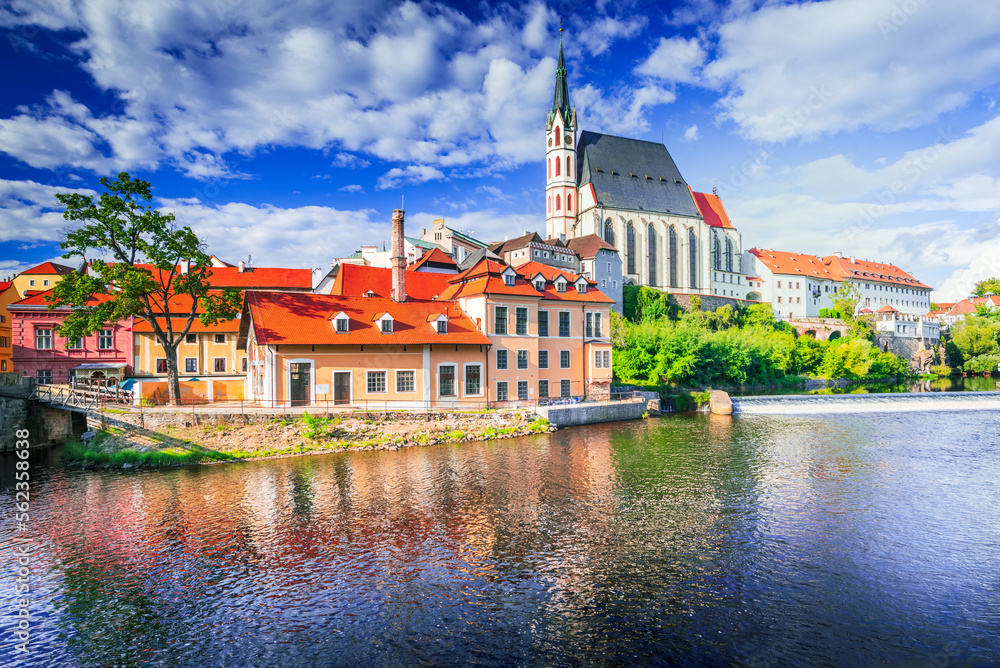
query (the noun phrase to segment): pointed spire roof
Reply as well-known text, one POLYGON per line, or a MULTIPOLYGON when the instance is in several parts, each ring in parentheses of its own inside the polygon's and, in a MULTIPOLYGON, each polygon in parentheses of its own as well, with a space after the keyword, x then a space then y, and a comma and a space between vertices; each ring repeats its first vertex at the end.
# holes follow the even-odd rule
POLYGON ((562 28, 560 25, 560 35, 559 52, 557 64, 553 103, 549 113, 549 120, 550 124, 554 118, 556 110, 561 111, 564 122, 570 125, 573 121, 570 103, 566 76, 567 72, 565 65, 563 49, 562 34, 562 28))

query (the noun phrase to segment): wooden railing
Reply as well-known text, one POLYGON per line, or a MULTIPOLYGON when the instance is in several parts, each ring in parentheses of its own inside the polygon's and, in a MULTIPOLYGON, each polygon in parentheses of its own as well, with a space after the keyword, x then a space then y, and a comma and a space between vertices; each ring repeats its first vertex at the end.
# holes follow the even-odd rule
POLYGON ((47 385, 38 385, 30 398, 51 404, 97 410, 107 404, 123 404, 130 405, 132 401, 132 392, 121 390, 118 386, 108 387, 87 388, 47 385))

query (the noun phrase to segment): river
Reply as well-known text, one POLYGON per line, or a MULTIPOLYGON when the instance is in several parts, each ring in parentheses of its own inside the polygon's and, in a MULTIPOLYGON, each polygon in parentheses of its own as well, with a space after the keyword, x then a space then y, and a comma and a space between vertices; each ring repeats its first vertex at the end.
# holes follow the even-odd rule
POLYGON ((862 414, 718 417, 685 413, 646 421, 567 429, 548 435, 486 443, 293 458, 159 471, 78 471, 61 468, 53 451, 31 459, 32 602, 31 655, 14 653, 13 528, 13 459, 0 461, 0 549, 4 571, 0 592, 0 664, 77 666, 548 665, 1000 665, 1000 411, 862 414))

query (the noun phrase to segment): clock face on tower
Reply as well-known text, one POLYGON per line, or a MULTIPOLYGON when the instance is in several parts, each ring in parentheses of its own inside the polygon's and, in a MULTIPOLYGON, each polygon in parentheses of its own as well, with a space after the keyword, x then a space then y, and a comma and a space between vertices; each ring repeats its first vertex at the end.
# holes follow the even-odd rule
POLYGON ((564 138, 564 140, 567 145, 571 144, 572 140, 572 135, 568 134, 566 134, 564 138))

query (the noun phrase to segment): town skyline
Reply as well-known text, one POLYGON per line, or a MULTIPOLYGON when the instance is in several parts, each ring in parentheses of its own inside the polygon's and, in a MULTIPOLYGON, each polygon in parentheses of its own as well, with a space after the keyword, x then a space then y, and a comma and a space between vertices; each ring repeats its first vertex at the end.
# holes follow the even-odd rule
POLYGON ((395 3, 379 8, 241 8, 236 2, 202 10, 135 5, 133 17, 155 17, 156 21, 100 21, 114 14, 114 3, 98 3, 86 19, 67 10, 39 12, 17 7, 0 15, 11 94, 0 107, 0 277, 58 257, 59 231, 65 227, 53 194, 78 188, 98 193, 98 178, 124 170, 153 183, 160 203, 207 240, 209 250, 231 263, 252 255, 259 265, 327 268, 331 259, 388 239, 391 209, 404 207, 413 232, 439 218, 488 242, 544 229, 544 113, 550 103, 562 13, 570 95, 584 129, 665 143, 691 187, 709 193, 714 184, 749 247, 825 255, 837 252, 898 265, 936 288, 935 301, 963 298, 976 280, 1000 273, 999 117, 996 111, 1000 57, 982 46, 1000 27, 1000 10, 960 2, 940 9, 932 3, 832 2, 750 8, 686 2, 647 16, 639 3, 618 8, 528 4, 483 13, 479 7, 395 3))

